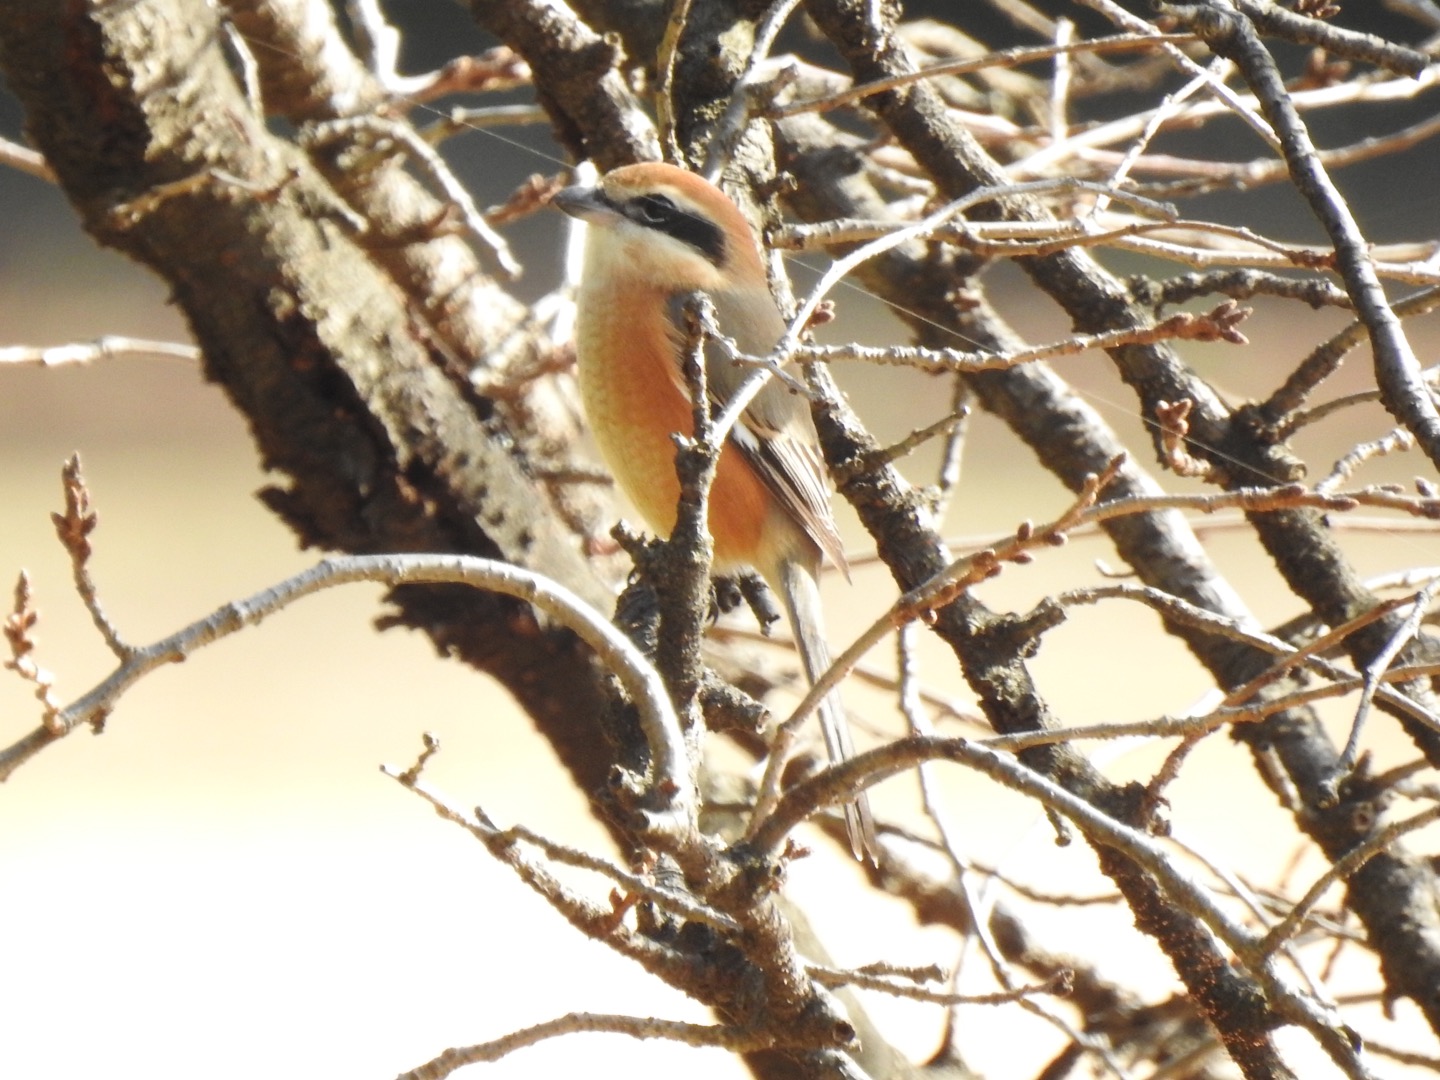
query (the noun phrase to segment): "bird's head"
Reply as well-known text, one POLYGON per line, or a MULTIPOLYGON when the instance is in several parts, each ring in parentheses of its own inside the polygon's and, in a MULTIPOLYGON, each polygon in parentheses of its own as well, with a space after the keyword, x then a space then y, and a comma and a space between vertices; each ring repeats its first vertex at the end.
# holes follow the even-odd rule
POLYGON ((593 186, 568 187, 554 196, 554 205, 593 227, 587 241, 587 281, 595 274, 645 280, 668 291, 713 291, 765 286, 765 274, 756 242, 746 219, 729 197, 713 184, 676 166, 660 163, 643 163, 614 169, 593 186))

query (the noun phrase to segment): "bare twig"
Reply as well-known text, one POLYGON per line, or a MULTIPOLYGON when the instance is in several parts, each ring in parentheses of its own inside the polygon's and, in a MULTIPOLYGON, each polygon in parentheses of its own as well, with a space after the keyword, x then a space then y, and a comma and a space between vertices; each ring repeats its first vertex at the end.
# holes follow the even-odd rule
POLYGON ((1216 8, 1179 6, 1175 9, 1215 52, 1235 61, 1277 132, 1293 179, 1335 245, 1337 266, 1361 320, 1366 326, 1374 352, 1377 381, 1387 409, 1413 433, 1430 460, 1440 466, 1440 412, 1424 387, 1417 358, 1383 291, 1366 241, 1348 205, 1322 165, 1304 123, 1289 96, 1272 57, 1262 45, 1248 16, 1216 8))
POLYGON ((442 1080, 461 1068, 472 1064, 495 1061, 517 1050, 557 1036, 586 1032, 598 1032, 627 1035, 638 1039, 661 1038, 699 1047, 721 1047, 738 1053, 768 1048, 774 1044, 774 1037, 745 1032, 737 1029, 615 1014, 577 1013, 520 1030, 486 1043, 448 1049, 433 1059, 401 1075, 397 1080, 442 1080))
POLYGON ((758 27, 745 69, 731 91, 731 98, 720 118, 707 148, 702 175, 714 181, 733 155, 751 115, 778 95, 792 76, 791 69, 786 68, 773 75, 767 85, 763 74, 769 55, 780 32, 800 0, 775 0, 758 27))
POLYGON ((677 139, 674 99, 674 74, 680 39, 685 27, 692 0, 676 0, 670 5, 657 56, 656 67, 658 75, 655 90, 655 107, 661 147, 666 160, 678 164, 684 163, 677 139))
POLYGON ((49 367, 73 364, 83 364, 130 355, 168 357, 193 361, 200 360, 200 351, 196 346, 179 343, 115 336, 106 336, 89 343, 77 343, 48 347, 8 346, 0 347, 0 364, 37 364, 49 367))
POLYGON ((884 92, 929 79, 1021 65, 1081 52, 1122 52, 1152 50, 1168 44, 1183 44, 1196 40, 1191 34, 1168 35, 1155 33, 1143 36, 1127 33, 1106 37, 989 52, 984 57, 951 61, 929 65, 915 72, 866 83, 825 97, 794 102, 776 109, 773 114, 777 119, 808 112, 823 112, 884 92))
POLYGON ((1090 335, 1076 334, 1050 344, 1000 353, 909 347, 870 347, 854 345, 797 346, 794 354, 797 359, 816 362, 855 361, 876 364, 912 366, 924 370, 944 370, 958 372, 1001 370, 1028 363, 1133 344, 1150 344, 1166 340, 1225 341, 1234 344, 1246 344, 1245 336, 1235 327, 1251 313, 1232 301, 1225 301, 1207 314, 1177 313, 1152 326, 1132 328, 1090 335))
POLYGON ((1375 832, 1332 864, 1317 880, 1283 920, 1276 924, 1258 944, 1259 952, 1266 953, 1274 951, 1303 925, 1305 918, 1331 886, 1354 875, 1366 862, 1393 844, 1403 836, 1440 819, 1440 804, 1399 822, 1394 822, 1375 832))
MULTIPOLYGON (((12 609, 4 624, 4 632, 10 657, 4 664, 5 668, 16 672, 21 679, 31 685, 46 714, 57 712, 62 706, 54 692, 54 675, 38 664, 34 658, 35 644, 32 633, 39 620, 39 613, 34 604, 28 575, 22 571, 17 578, 12 609)), ((30 737, 31 744, 38 743, 37 749, 50 740, 42 738, 49 733, 42 729, 30 737)))
POLYGON ((1372 702, 1387 671, 1395 658, 1417 633, 1422 619, 1428 613, 1439 582, 1431 582, 1420 591, 1415 598, 1411 612, 1401 621, 1382 648, 1378 650, 1365 667, 1362 691, 1345 748, 1336 764, 1334 774, 1323 786, 1322 797, 1334 798, 1338 785, 1353 769, 1359 753, 1359 739, 1372 702))
POLYGON ((932 990, 909 983, 868 973, 862 970, 843 970, 810 963, 806 970, 822 985, 834 987, 849 985, 884 993, 901 998, 943 1005, 994 1005, 1012 1003, 1024 998, 1042 995, 1067 996, 1073 988, 1073 972, 1063 972, 1042 983, 1033 984, 991 994, 960 994, 932 990))
MULTIPOLYGON (((695 810, 686 743, 662 682, 635 645, 566 588, 536 573, 508 564, 469 556, 417 555, 359 556, 327 560, 245 600, 229 603, 205 618, 150 646, 139 648, 106 679, 64 708, 45 710, 43 732, 58 738, 107 714, 134 683, 162 665, 183 660, 194 651, 264 619, 304 597, 330 587, 362 581, 379 581, 393 586, 422 583, 467 584, 531 602, 572 629, 593 648, 620 679, 637 706, 651 753, 653 785, 669 805, 670 827, 693 828, 695 810)), ((47 742, 38 731, 0 752, 0 780, 5 779, 47 742)), ((652 823, 658 827, 667 823, 659 817, 652 823)))
POLYGON ((1315 485, 1318 492, 1331 492, 1345 481, 1366 461, 1395 452, 1409 451, 1414 445, 1414 438, 1409 431, 1399 428, 1378 439, 1358 445, 1337 461, 1330 474, 1315 485))
POLYGON ((61 543, 69 556, 76 590, 107 646, 123 664, 134 657, 137 650, 123 641, 118 631, 104 610, 88 566, 92 550, 89 537, 98 524, 98 516, 93 508, 81 469, 80 459, 77 453, 67 461, 62 471, 62 482, 65 495, 64 513, 52 513, 51 517, 61 543))
POLYGON ((503 272, 513 281, 520 276, 521 266, 511 252, 508 244, 488 223, 475 204, 471 195, 431 145, 407 123, 374 116, 359 116, 316 123, 306 136, 307 144, 314 147, 340 138, 368 140, 382 150, 393 147, 406 153, 440 190, 459 213, 467 231, 493 258, 503 272))
POLYGON ((8 166, 50 183, 56 183, 56 178, 42 154, 5 138, 0 138, 0 165, 8 166))
POLYGON ((736 921, 682 894, 625 871, 606 860, 555 842, 519 825, 501 830, 477 807, 469 814, 420 781, 423 768, 439 749, 438 741, 427 733, 422 753, 415 763, 403 770, 383 765, 382 771, 427 802, 440 817, 466 830, 482 842, 497 859, 512 868, 523 881, 547 900, 557 911, 592 937, 599 937, 616 950, 633 957, 656 949, 656 945, 628 932, 616 939, 622 928, 613 911, 603 911, 574 894, 545 869, 519 851, 521 842, 534 846, 555 863, 581 868, 608 877, 633 897, 642 897, 683 917, 726 931, 736 930, 736 921))

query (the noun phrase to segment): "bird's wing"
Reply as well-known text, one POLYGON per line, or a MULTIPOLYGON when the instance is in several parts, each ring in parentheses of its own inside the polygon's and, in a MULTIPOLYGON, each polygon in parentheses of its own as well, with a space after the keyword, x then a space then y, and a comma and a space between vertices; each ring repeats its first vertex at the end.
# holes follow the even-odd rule
MULTIPOLYGON (((830 490, 815 428, 805 401, 774 377, 758 393, 731 432, 730 440, 742 453, 783 506, 839 570, 849 573, 830 505, 830 490)), ((734 339, 743 353, 766 356, 786 329, 769 293, 757 290, 745 292, 712 292, 719 330, 734 339)), ((707 346, 707 382, 713 406, 720 409, 751 373, 749 369, 737 367, 716 346, 707 346)), ((671 315, 677 334, 683 337, 681 312, 687 293, 672 298, 671 315)), ((682 371, 673 373, 682 392, 689 396, 682 371)))

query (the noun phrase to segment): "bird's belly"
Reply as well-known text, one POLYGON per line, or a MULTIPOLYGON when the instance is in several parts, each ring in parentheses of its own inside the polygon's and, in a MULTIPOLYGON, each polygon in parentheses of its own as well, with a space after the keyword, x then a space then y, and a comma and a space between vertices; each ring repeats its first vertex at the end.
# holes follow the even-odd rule
MULTIPOLYGON (((583 306, 577 330, 578 379, 587 420, 606 464, 649 528, 666 537, 674 527, 679 492, 672 434, 693 432, 690 404, 677 385, 660 304, 647 305, 655 315, 628 319, 623 305, 590 299, 583 306)), ((717 566, 755 565, 774 499, 734 445, 726 445, 710 493, 710 522, 717 566)))

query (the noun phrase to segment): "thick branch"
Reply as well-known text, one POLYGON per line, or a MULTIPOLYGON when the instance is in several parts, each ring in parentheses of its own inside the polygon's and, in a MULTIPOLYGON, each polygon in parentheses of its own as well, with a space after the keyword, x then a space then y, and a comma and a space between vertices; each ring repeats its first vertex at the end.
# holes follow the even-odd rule
MULTIPOLYGON (((354 196, 342 201, 296 147, 271 133, 230 71, 214 8, 176 1, 78 8, 31 0, 15 6, 0 27, 0 65, 26 109, 26 124, 93 237, 149 266, 166 281, 205 356, 206 369, 247 418, 265 464, 289 479, 264 495, 308 544, 355 552, 454 550, 543 568, 599 607, 609 594, 584 560, 526 459, 527 439, 471 390, 447 358, 446 332, 429 329, 415 307, 416 281, 387 272, 356 232, 356 210, 370 216, 373 206, 354 196)), ((603 787, 608 762, 595 751, 599 689, 591 663, 569 633, 539 625, 523 604, 462 591, 427 589, 394 593, 404 622, 424 628, 444 653, 458 654, 499 678, 539 722, 587 791, 603 787)), ((353 108, 365 105, 304 65, 289 70, 303 85, 271 98, 353 108)), ((472 303, 468 342, 497 344, 514 328, 499 304, 472 303)), ((406 189, 410 213, 427 201, 433 218, 444 208, 394 168, 370 174, 381 202, 406 189)), ((313 5, 265 5, 267 23, 250 29, 283 37, 313 5)), ((412 266, 451 259, 421 234, 405 250, 412 266)), ((313 50, 285 50, 257 55, 261 67, 302 62, 313 50)), ((336 31, 321 43, 328 59, 348 54, 336 31)), ((397 222, 376 217, 375 230, 386 234, 397 222)))

